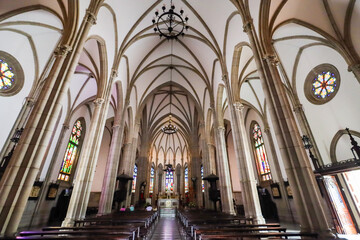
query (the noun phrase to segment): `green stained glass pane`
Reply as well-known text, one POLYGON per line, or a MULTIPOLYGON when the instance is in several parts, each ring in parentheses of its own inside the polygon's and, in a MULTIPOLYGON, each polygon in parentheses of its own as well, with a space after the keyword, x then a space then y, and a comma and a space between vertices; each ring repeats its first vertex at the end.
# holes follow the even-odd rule
POLYGON ((65 154, 60 171, 61 175, 58 176, 61 176, 60 180, 67 181, 70 179, 69 176, 71 173, 72 168, 78 154, 78 147, 79 141, 81 134, 82 129, 80 120, 79 122, 78 120, 74 125, 71 133, 65 154), (77 132, 80 131, 80 133, 79 138, 77 132))
POLYGON ((258 171, 260 176, 263 181, 270 180, 271 180, 271 176, 270 169, 264 144, 264 143, 260 126, 256 123, 254 126, 253 131, 253 136, 255 151, 256 163, 258 171))

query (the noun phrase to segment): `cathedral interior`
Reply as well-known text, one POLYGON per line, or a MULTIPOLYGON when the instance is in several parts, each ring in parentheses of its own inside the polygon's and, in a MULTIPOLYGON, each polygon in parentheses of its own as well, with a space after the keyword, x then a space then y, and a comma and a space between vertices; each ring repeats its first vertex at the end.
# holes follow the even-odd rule
MULTIPOLYGON (((360 1, 354 0, 121 0, 32 0, 23 1, 0 0, 0 186, 0 238, 17 237, 20 231, 38 229, 45 226, 73 227, 76 221, 119 213, 122 209, 139 211, 147 209, 155 213, 176 208, 178 219, 184 219, 197 211, 207 219, 209 213, 250 219, 253 224, 275 223, 287 224, 304 233, 318 234, 320 240, 343 235, 356 236, 360 231, 360 30, 360 1)), ((151 239, 164 239, 155 235, 151 239)))

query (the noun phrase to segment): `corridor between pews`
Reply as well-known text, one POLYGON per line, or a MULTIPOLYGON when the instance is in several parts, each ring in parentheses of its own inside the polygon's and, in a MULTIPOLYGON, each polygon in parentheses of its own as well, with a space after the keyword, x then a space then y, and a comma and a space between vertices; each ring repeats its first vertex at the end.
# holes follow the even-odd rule
POLYGON ((191 239, 186 237, 186 233, 183 229, 181 225, 176 217, 176 210, 174 209, 161 209, 160 212, 159 219, 154 228, 150 237, 151 240, 159 240, 163 239, 170 240, 182 240, 191 239))

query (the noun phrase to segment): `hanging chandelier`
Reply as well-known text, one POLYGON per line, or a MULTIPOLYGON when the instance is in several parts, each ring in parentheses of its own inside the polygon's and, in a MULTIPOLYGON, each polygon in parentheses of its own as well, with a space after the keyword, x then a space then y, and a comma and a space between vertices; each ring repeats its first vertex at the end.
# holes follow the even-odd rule
POLYGON ((173 134, 176 133, 178 129, 177 128, 176 126, 172 124, 171 118, 171 114, 169 117, 169 123, 163 127, 161 129, 163 133, 171 135, 169 134, 173 134))
POLYGON ((167 11, 165 3, 162 7, 162 11, 164 12, 160 13, 157 9, 155 12, 155 16, 152 21, 154 25, 154 29, 155 33, 158 33, 160 37, 165 37, 169 40, 170 39, 176 39, 179 35, 183 36, 184 34, 184 30, 188 30, 189 26, 188 27, 187 22, 189 18, 187 16, 183 17, 184 11, 185 10, 181 9, 179 14, 174 11, 175 10, 175 6, 172 2, 172 0, 171 0, 170 5, 170 7, 167 11))

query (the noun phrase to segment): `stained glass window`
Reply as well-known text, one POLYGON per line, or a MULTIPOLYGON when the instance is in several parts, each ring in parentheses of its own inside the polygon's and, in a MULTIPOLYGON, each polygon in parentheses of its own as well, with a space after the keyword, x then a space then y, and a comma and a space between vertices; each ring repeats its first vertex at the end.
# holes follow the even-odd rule
POLYGON ((136 184, 138 169, 137 165, 135 163, 133 174, 132 189, 132 193, 135 193, 136 189, 136 184))
POLYGON ((205 190, 204 182, 203 178, 204 176, 204 172, 203 165, 201 165, 201 177, 202 181, 201 179, 202 187, 202 192, 206 191, 205 190))
POLYGON ((72 168, 73 168, 74 161, 75 161, 78 155, 79 151, 79 141, 81 140, 82 132, 82 124, 80 120, 77 120, 73 127, 67 147, 66 151, 58 177, 58 180, 67 181, 69 181, 72 168))
POLYGON ((149 193, 153 193, 154 187, 154 180, 155 172, 154 167, 151 167, 150 176, 150 180, 149 193))
POLYGON ((271 173, 265 148, 261 129, 258 123, 255 123, 253 129, 252 134, 253 132, 253 138, 255 150, 256 163, 257 167, 260 177, 261 181, 267 181, 272 179, 271 173))
POLYGON ((184 172, 185 180, 185 193, 189 192, 188 176, 188 167, 186 167, 184 172))
POLYGON ((174 186, 174 176, 173 171, 166 171, 165 187, 166 188, 165 191, 168 192, 173 192, 174 186))
POLYGON ((15 75, 12 68, 8 65, 8 63, 1 59, 0 60, 0 90, 4 90, 8 89, 12 87, 14 83, 14 77, 15 75))
POLYGON ((334 92, 337 84, 337 81, 334 73, 332 73, 329 71, 325 72, 323 72, 317 75, 314 80, 313 85, 312 83, 313 87, 312 90, 315 96, 323 99, 329 96, 330 96, 330 94, 334 92))

